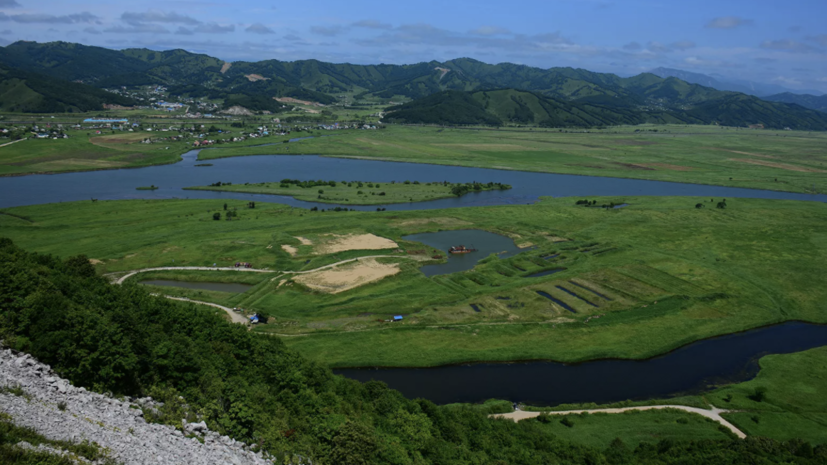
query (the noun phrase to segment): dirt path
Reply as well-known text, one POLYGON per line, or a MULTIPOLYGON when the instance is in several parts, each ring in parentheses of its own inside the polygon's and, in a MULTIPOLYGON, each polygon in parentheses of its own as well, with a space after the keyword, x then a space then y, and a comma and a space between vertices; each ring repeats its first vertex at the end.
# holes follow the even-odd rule
MULTIPOLYGON (((719 423, 731 431, 741 439, 746 438, 746 434, 724 419, 720 414, 731 412, 730 410, 724 410, 713 407, 709 410, 693 407, 678 405, 656 405, 654 406, 646 406, 619 408, 576 410, 544 412, 553 415, 581 414, 582 413, 621 413, 631 411, 639 411, 665 409, 675 409, 697 414, 713 420, 719 423)), ((488 416, 492 418, 500 418, 511 419, 517 422, 521 420, 538 417, 542 412, 533 412, 518 410, 513 412, 505 414, 493 414, 488 416)))
POLYGON ((232 271, 245 272, 268 273, 277 273, 278 271, 263 269, 246 268, 224 267, 191 267, 185 266, 183 267, 160 267, 148 268, 130 271, 130 272, 114 281, 115 284, 121 284, 130 277, 140 273, 152 271, 176 271, 180 270, 201 271, 232 271))
POLYGON ((302 271, 284 271, 283 274, 307 274, 335 267, 344 264, 352 262, 366 259, 377 258, 389 258, 410 259, 417 260, 417 258, 409 256, 381 255, 375 255, 371 256, 365 256, 352 259, 345 260, 328 265, 323 266, 312 270, 302 271))
MULTIPOLYGON (((171 296, 163 295, 162 296, 171 300, 181 301, 209 306, 220 309, 226 312, 230 316, 232 323, 246 324, 248 323, 248 319, 245 316, 235 312, 230 308, 226 307, 216 304, 207 302, 191 300, 192 299, 171 296)), ((159 294, 152 294, 155 295, 161 295, 159 294)))
POLYGON ((11 145, 25 140, 27 139, 20 139, 18 140, 2 144, 0 147, 3 147, 11 145))

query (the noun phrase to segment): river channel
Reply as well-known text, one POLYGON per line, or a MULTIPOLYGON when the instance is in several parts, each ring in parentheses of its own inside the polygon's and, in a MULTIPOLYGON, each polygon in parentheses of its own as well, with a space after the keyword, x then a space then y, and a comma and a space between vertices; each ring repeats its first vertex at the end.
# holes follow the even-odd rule
POLYGON ((753 378, 759 370, 758 359, 763 355, 791 353, 827 345, 827 326, 793 322, 695 342, 664 355, 646 360, 602 360, 573 364, 549 362, 503 363, 485 363, 426 368, 338 369, 333 372, 361 381, 378 380, 399 391, 409 398, 424 398, 439 404, 460 402, 474 403, 496 398, 536 405, 558 405, 564 403, 608 403, 626 400, 638 400, 700 393, 720 384, 742 382, 753 378))
POLYGON ((567 175, 408 163, 348 159, 303 155, 275 155, 235 157, 208 161, 214 166, 196 167, 199 150, 193 150, 183 155, 183 160, 174 164, 139 168, 43 175, 0 177, 0 208, 81 200, 154 199, 182 198, 250 200, 281 203, 303 208, 333 208, 338 205, 302 201, 283 196, 181 190, 185 187, 208 185, 219 181, 239 184, 277 181, 283 179, 391 182, 396 181, 502 182, 514 186, 511 190, 473 193, 460 197, 416 203, 346 207, 361 210, 375 210, 379 207, 395 210, 429 209, 534 203, 540 196, 573 196, 584 197, 607 196, 697 196, 713 198, 752 198, 827 201, 827 195, 815 195, 703 185, 602 177, 567 175), (136 191, 137 186, 159 185, 155 191, 136 191))

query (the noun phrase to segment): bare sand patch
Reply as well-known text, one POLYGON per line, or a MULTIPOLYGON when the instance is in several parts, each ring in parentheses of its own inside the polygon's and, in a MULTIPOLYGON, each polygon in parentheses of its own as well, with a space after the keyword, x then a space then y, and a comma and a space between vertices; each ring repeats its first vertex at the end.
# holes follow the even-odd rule
POLYGON ((518 244, 517 243, 517 247, 521 249, 532 247, 534 246, 534 243, 532 242, 526 242, 518 244))
POLYGON ((732 161, 757 165, 776 168, 792 171, 801 172, 823 173, 827 171, 818 169, 781 163, 760 160, 742 159, 729 159, 732 161))
POLYGON ((373 259, 365 259, 340 267, 297 276, 294 280, 312 289, 333 294, 340 293, 399 273, 400 269, 398 264, 382 264, 373 259))
POLYGON ((292 256, 296 256, 298 252, 298 251, 295 247, 288 245, 281 245, 281 248, 286 252, 292 256))
POLYGON ((431 144, 432 146, 449 148, 453 147, 458 148, 463 148, 476 150, 493 151, 511 151, 515 150, 530 151, 536 151, 541 149, 513 144, 431 144))
POLYGON ((691 171, 694 169, 689 167, 664 163, 646 163, 640 165, 655 168, 659 168, 668 170, 679 171, 691 171))
POLYGON ((397 243, 389 239, 377 236, 373 234, 365 234, 359 235, 355 234, 343 235, 339 235, 329 234, 321 237, 330 237, 331 239, 316 246, 315 254, 327 254, 353 250, 366 250, 395 249, 399 247, 397 243))
POLYGON ((432 218, 425 218, 401 221, 396 223, 396 226, 401 227, 421 226, 433 223, 442 226, 465 226, 473 224, 473 223, 455 218, 447 217, 436 217, 432 218))
POLYGON ((90 258, 89 261, 90 264, 95 265, 99 265, 104 263, 104 262, 98 259, 96 259, 90 258))
POLYGON ((569 239, 557 236, 549 235, 546 236, 546 237, 549 241, 554 242, 567 242, 570 240, 569 239))
POLYGON ((310 240, 306 238, 300 236, 296 236, 295 239, 296 239, 303 245, 313 245, 313 242, 310 240))
POLYGON ((324 106, 323 104, 316 102, 301 100, 289 97, 274 97, 274 99, 280 102, 285 103, 299 104, 303 105, 312 106, 324 106))
POLYGON ((228 62, 224 62, 226 63, 223 63, 221 70, 220 69, 221 74, 225 74, 232 66, 232 63, 228 62))
POLYGON ((250 74, 245 76, 250 82, 265 81, 270 79, 266 78, 258 74, 250 74))

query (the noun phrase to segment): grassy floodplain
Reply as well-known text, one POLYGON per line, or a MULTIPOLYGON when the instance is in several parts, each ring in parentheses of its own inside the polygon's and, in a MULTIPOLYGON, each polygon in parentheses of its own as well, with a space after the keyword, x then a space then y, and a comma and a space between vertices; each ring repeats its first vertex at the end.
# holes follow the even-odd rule
POLYGON ((308 154, 449 165, 682 182, 798 192, 827 192, 827 155, 824 150, 827 134, 821 132, 754 130, 714 126, 648 125, 589 130, 522 128, 486 128, 466 129, 390 126, 383 130, 351 131, 332 137, 302 140, 280 147, 228 147, 202 152, 199 158, 205 160, 234 156, 277 154, 308 154))
MULTIPOLYGON (((703 395, 642 402, 625 402, 611 405, 581 404, 562 405, 552 408, 527 408, 535 411, 591 409, 639 405, 676 404, 707 408, 711 405, 719 408, 738 411, 722 415, 749 436, 766 437, 782 441, 799 438, 816 446, 827 442, 827 346, 796 353, 764 356, 759 360, 760 372, 753 380, 720 388, 703 395), (763 392, 760 401, 755 392, 763 392)), ((560 423, 561 417, 554 417, 547 427, 557 435, 579 443, 606 446, 617 436, 631 447, 642 440, 658 440, 676 435, 683 438, 700 439, 721 433, 716 427, 697 416, 671 410, 663 411, 629 412, 621 414, 593 414, 568 416, 575 426, 567 427, 560 423), (678 422, 676 418, 687 418, 691 423, 678 422)), ((496 405, 496 401, 488 401, 489 405, 496 405)))
POLYGON ((280 182, 199 186, 187 188, 189 190, 204 190, 292 196, 299 200, 350 205, 375 205, 416 202, 461 196, 467 193, 491 190, 506 190, 512 186, 494 183, 432 183, 421 183, 415 180, 398 183, 378 183, 358 181, 330 181, 326 183, 319 181, 308 183, 317 185, 304 185, 298 182, 280 182))
MULTIPOLYGON (((223 200, 105 201, 9 208, 0 215, 0 234, 31 250, 69 256, 84 253, 94 260, 101 273, 171 265, 229 265, 242 260, 270 270, 309 270, 359 256, 384 255, 376 263, 399 267, 397 273, 334 295, 311 289, 290 275, 267 274, 243 277, 256 286, 242 294, 212 293, 164 288, 166 292, 264 312, 276 317, 273 323, 257 328, 256 332, 283 336, 287 344, 332 366, 427 366, 481 360, 551 359, 570 362, 609 357, 646 358, 703 338, 790 320, 827 322, 823 307, 827 292, 822 284, 827 268, 827 238, 821 230, 827 218, 827 205, 815 202, 729 199, 727 209, 716 209, 711 199, 630 197, 594 199, 599 203, 629 203, 626 208, 610 210, 577 206, 573 198, 544 199, 535 205, 396 212, 314 212, 261 202, 252 210, 239 201, 226 202, 239 213, 233 221, 213 221, 213 213, 222 211, 223 200), (439 252, 401 238, 409 233, 479 228, 511 237, 526 250, 510 259, 487 257, 472 271, 428 278, 417 269, 439 252), (333 235, 371 234, 397 242, 398 248, 320 252, 319 246, 333 235), (527 275, 552 268, 566 268, 560 273, 533 279, 527 275), (573 314, 538 294, 545 292, 576 310, 573 314), (376 321, 400 313, 407 316, 401 325, 376 321)), ((220 281, 237 273, 174 271, 135 276, 130 280, 171 279, 220 281)))
POLYGON ((180 155, 190 149, 189 145, 183 142, 164 141, 151 144, 142 144, 141 141, 149 137, 159 137, 170 133, 141 132, 100 135, 87 135, 89 131, 68 131, 70 139, 37 139, 25 140, 0 148, 0 176, 45 173, 52 173, 138 167, 174 163, 180 160, 180 155))

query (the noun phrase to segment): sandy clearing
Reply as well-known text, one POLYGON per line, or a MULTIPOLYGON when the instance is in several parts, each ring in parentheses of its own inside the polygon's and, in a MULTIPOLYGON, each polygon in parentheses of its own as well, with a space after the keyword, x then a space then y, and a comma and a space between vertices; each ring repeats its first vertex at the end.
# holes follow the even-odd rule
POLYGON ((533 242, 523 242, 525 243, 517 244, 517 245, 518 248, 522 249, 531 247, 535 246, 533 242))
POLYGON ((570 240, 569 239, 557 236, 546 236, 547 239, 552 242, 567 242, 570 240))
MULTIPOLYGON (((605 413, 610 414, 627 412, 632 411, 639 411, 669 409, 675 409, 697 414, 713 420, 727 428, 742 439, 746 438, 746 434, 741 431, 721 416, 721 413, 729 413, 733 411, 714 408, 713 407, 709 410, 693 407, 678 405, 655 405, 651 406, 599 409, 575 410, 548 412, 544 412, 553 415, 563 415, 587 413, 605 413)), ((505 414, 493 414, 488 416, 491 418, 499 418, 510 419, 516 422, 526 419, 534 418, 540 415, 540 412, 531 412, 518 410, 513 412, 505 414)))
POLYGON ((326 106, 322 104, 317 102, 301 100, 289 97, 274 97, 274 99, 280 102, 285 103, 289 103, 305 105, 312 106, 326 106))
POLYGON ((89 260, 90 264, 95 265, 99 265, 104 263, 104 262, 98 259, 96 259, 90 258, 89 260))
POLYGON ((389 239, 377 236, 373 234, 366 234, 358 235, 354 234, 344 235, 331 235, 322 236, 325 237, 332 237, 332 239, 317 245, 314 253, 318 255, 334 253, 355 250, 371 250, 394 249, 399 247, 397 243, 389 239))
POLYGON ((222 75, 223 74, 227 74, 225 73, 232 67, 232 63, 228 62, 224 62, 220 71, 222 75))
POLYGON ((827 171, 818 169, 799 166, 782 163, 772 162, 760 160, 744 159, 729 159, 732 161, 763 166, 777 168, 791 171, 800 172, 823 173, 827 172, 827 171))
POLYGON ((694 169, 689 167, 683 166, 664 163, 645 163, 640 165, 655 168, 659 168, 668 170, 679 171, 691 171, 694 169))
POLYGON ((270 79, 266 78, 258 74, 250 74, 245 76, 250 82, 265 81, 270 79))
POLYGON ((310 240, 306 238, 300 236, 296 236, 295 239, 296 239, 303 245, 313 245, 313 242, 310 240))
POLYGON ((399 273, 400 269, 398 264, 384 264, 377 262, 375 258, 371 258, 348 265, 332 269, 305 274, 298 276, 294 280, 312 289, 332 294, 337 294, 399 273))
POLYGON ((513 144, 430 144, 435 147, 458 148, 463 148, 476 150, 499 151, 511 151, 515 150, 530 151, 537 151, 542 149, 513 144))
POLYGON ((288 245, 282 245, 281 248, 292 256, 296 256, 298 252, 298 251, 295 247, 288 245))

